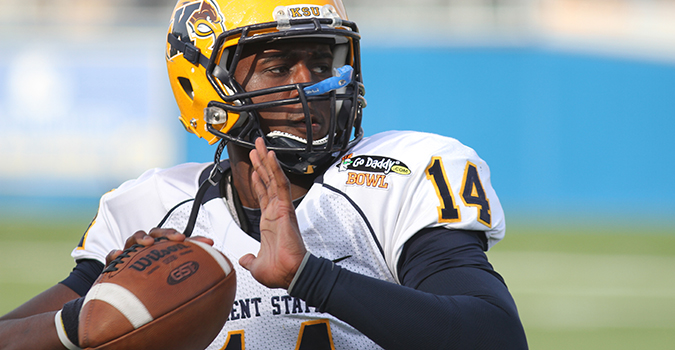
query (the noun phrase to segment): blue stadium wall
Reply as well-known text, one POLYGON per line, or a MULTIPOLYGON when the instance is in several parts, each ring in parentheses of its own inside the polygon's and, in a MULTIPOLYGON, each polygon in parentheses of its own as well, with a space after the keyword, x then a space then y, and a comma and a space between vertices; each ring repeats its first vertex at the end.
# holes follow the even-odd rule
MULTIPOLYGON (((675 63, 555 51, 538 48, 365 48, 363 54, 363 68, 369 106, 364 111, 364 127, 367 135, 391 129, 427 131, 453 137, 475 149, 491 166, 493 184, 508 215, 524 221, 550 220, 595 222, 599 224, 634 224, 674 227, 669 218, 675 216, 675 186, 671 180, 675 167, 675 63)), ((191 161, 210 161, 213 151, 202 140, 187 137, 187 158, 191 161)))
MULTIPOLYGON (((538 47, 512 47, 386 48, 364 47, 363 66, 368 105, 364 112, 364 127, 367 135, 391 129, 427 131, 453 137, 474 148, 491 166, 492 180, 509 218, 527 221, 557 219, 561 222, 596 221, 600 224, 625 224, 675 227, 670 218, 675 216, 675 187, 671 180, 675 167, 675 61, 644 60, 550 50, 538 47)), ((153 136, 166 143, 145 154, 146 147, 115 146, 102 141, 95 144, 108 153, 103 155, 89 156, 85 146, 79 152, 105 165, 86 170, 99 175, 83 177, 86 172, 76 167, 69 171, 80 178, 59 177, 37 165, 24 176, 6 177, 13 172, 8 164, 0 162, 0 217, 12 215, 11 211, 46 212, 35 208, 84 208, 91 216, 96 211, 97 198, 126 179, 138 176, 145 167, 166 166, 185 161, 211 161, 214 147, 184 132, 176 118, 178 112, 168 87, 161 46, 138 45, 136 51, 111 43, 93 50, 74 44, 51 47, 50 59, 58 54, 65 63, 55 68, 72 78, 72 109, 82 114, 77 124, 54 120, 54 124, 30 123, 30 127, 17 128, 18 116, 4 118, 0 112, 0 142, 23 132, 27 138, 35 135, 34 128, 40 128, 41 136, 75 128, 88 137, 90 123, 102 134, 117 125, 126 125, 133 131, 157 130, 158 126, 172 127, 171 134, 159 133, 153 136), (101 126, 99 114, 93 120, 86 112, 97 109, 119 113, 108 115, 108 124, 101 126), (125 60, 105 60, 119 53, 130 54, 125 60), (120 168, 133 159, 138 160, 136 167, 120 168), (170 155, 168 162, 156 160, 163 154, 170 155), (114 76, 103 72, 123 72, 114 76)), ((12 60, 0 57, 0 107, 10 105, 12 96, 5 82, 12 60)), ((37 150, 37 156, 74 158, 79 156, 58 154, 51 143, 37 150)), ((120 129, 106 134, 115 140, 127 137, 129 142, 145 137, 120 129)), ((14 154, 11 143, 9 149, 0 149, 0 154, 14 154)), ((27 152, 25 158, 32 159, 32 153, 27 152)))

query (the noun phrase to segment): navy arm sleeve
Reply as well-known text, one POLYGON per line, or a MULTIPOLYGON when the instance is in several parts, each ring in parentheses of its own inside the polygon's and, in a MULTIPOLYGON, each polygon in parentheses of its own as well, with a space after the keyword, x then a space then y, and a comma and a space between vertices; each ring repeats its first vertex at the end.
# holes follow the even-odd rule
POLYGON ((77 264, 73 269, 68 277, 62 281, 60 283, 65 285, 77 293, 81 296, 84 296, 88 291, 101 273, 104 267, 102 263, 96 260, 90 259, 83 259, 81 260, 77 260, 77 264))
POLYGON ((290 294, 302 299, 322 312, 327 312, 348 323, 386 349, 527 349, 525 334, 513 300, 501 277, 493 270, 483 251, 485 243, 481 233, 438 228, 421 231, 406 244, 399 265, 399 275, 402 286, 351 272, 326 259, 310 256, 290 294))

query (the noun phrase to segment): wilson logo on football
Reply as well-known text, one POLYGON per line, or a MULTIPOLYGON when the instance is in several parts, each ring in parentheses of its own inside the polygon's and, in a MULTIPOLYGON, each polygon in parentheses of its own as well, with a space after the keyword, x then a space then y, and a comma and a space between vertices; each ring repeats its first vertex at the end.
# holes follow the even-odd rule
POLYGON ((167 283, 170 285, 175 285, 184 281, 188 278, 196 273, 199 268, 199 264, 194 261, 189 261, 172 270, 167 278, 167 283))
POLYGON ((143 257, 139 259, 129 266, 131 268, 137 271, 141 272, 145 270, 149 267, 156 261, 160 260, 160 259, 180 250, 182 250, 188 247, 181 243, 169 246, 165 249, 155 249, 151 251, 143 257))

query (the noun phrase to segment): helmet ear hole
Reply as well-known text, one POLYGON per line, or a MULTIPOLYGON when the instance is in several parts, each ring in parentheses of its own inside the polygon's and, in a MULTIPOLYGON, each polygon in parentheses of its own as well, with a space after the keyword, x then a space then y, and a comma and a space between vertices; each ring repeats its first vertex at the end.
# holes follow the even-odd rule
POLYGON ((190 98, 190 99, 194 100, 194 91, 191 83, 189 79, 182 77, 178 77, 178 80, 181 86, 184 91, 190 98))

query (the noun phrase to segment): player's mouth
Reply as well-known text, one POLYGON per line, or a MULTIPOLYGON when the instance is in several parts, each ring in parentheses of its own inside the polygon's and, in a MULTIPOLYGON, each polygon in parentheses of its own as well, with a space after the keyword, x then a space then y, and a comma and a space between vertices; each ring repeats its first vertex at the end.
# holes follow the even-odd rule
MULTIPOLYGON (((316 114, 312 113, 311 120, 311 129, 312 135, 314 140, 324 137, 327 132, 324 127, 324 122, 321 118, 317 118, 316 114)), ((301 116, 292 118, 289 121, 290 126, 295 129, 299 132, 301 137, 306 138, 307 130, 307 125, 305 115, 301 113, 301 116)))
MULTIPOLYGON (((302 139, 306 140, 308 136, 307 119, 308 118, 302 105, 296 104, 266 109, 265 112, 270 114, 263 114, 262 117, 265 128, 270 132, 276 131, 293 135, 302 139)), ((313 103, 309 105, 310 131, 311 129, 312 140, 316 141, 327 136, 330 123, 329 110, 322 104, 315 104, 313 103)))
MULTIPOLYGON (((312 121, 311 126, 311 130, 313 138, 314 139, 320 138, 321 137, 325 135, 321 135, 322 131, 322 125, 317 122, 313 120, 312 121)), ((301 134, 306 136, 307 132, 307 126, 305 121, 304 119, 301 121, 292 123, 293 127, 297 129, 301 134)))

